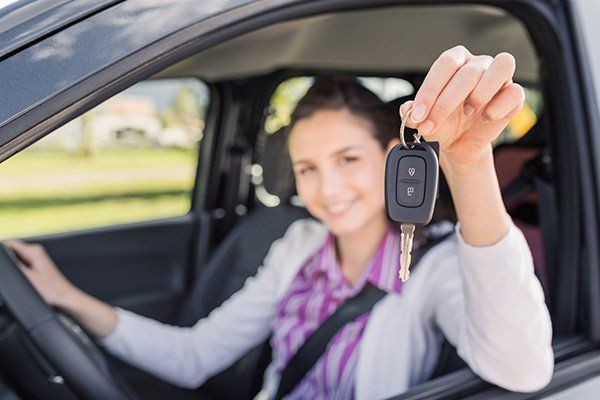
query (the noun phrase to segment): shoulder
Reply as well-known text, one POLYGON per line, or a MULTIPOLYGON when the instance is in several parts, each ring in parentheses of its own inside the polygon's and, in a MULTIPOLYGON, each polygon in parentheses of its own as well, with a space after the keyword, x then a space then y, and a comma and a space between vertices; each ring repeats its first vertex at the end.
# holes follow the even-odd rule
POLYGON ((292 223, 281 238, 273 242, 265 259, 265 264, 270 265, 276 265, 280 266, 288 271, 293 270, 302 263, 321 246, 328 233, 327 227, 323 224, 313 219, 307 218, 298 220, 292 223))
POLYGON ((415 307, 421 310, 420 313, 429 308, 439 292, 458 291, 462 290, 458 243, 456 234, 452 234, 429 249, 412 268, 410 279, 404 284, 400 293, 390 293, 387 297, 391 308, 398 307, 398 302, 411 304, 411 308, 415 307))
POLYGON ((420 259, 418 268, 415 272, 415 276, 419 276, 419 280, 424 279, 430 281, 435 277, 445 276, 449 274, 454 274, 459 272, 460 263, 459 260, 459 248, 458 239, 455 232, 439 243, 430 248, 420 259))
POLYGON ((322 223, 310 218, 303 218, 292 223, 287 229, 283 237, 274 242, 279 247, 287 249, 301 249, 306 247, 310 247, 315 243, 321 243, 327 235, 328 231, 327 227, 322 223))

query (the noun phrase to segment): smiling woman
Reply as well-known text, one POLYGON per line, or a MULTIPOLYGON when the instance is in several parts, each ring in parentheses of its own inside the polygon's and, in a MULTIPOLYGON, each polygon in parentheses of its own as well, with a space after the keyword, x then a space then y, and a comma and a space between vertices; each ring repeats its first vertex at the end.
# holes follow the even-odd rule
MULTIPOLYGON (((64 278, 41 247, 16 241, 10 243, 30 267, 23 271, 47 301, 72 315, 99 339, 108 351, 134 365, 182 387, 195 388, 272 332, 273 361, 267 369, 262 394, 268 398, 305 398, 313 394, 318 398, 386 398, 425 380, 432 372, 442 334, 458 347, 459 353, 475 372, 490 382, 514 391, 534 391, 546 386, 552 375, 551 325, 540 284, 534 275, 531 254, 521 231, 514 224, 503 207, 491 157, 491 144, 525 100, 521 92, 481 81, 486 90, 499 91, 506 96, 491 97, 466 114, 461 107, 452 114, 436 118, 436 130, 425 133, 441 135, 442 167, 449 181, 460 219, 454 236, 431 248, 407 285, 398 279, 399 235, 389 225, 384 214, 383 177, 387 152, 397 143, 398 112, 391 113, 380 99, 353 78, 318 78, 294 109, 289 128, 289 151, 296 178, 297 191, 309 211, 318 221, 304 219, 291 224, 283 238, 274 243, 257 275, 249 279, 237 294, 191 328, 184 329, 163 324, 119 308, 112 307, 81 291, 64 278), (345 322, 306 371, 306 375, 289 373, 294 354, 298 355, 343 304, 374 285, 383 293, 379 306, 345 322), (507 100, 506 113, 485 122, 483 114, 494 109, 493 98, 507 100), (473 191, 486 207, 466 216, 465 204, 474 201, 473 191), (508 311, 494 306, 503 298, 509 298, 514 305, 508 311), (476 139, 470 138, 473 126, 479 126, 476 139)), ((451 87, 466 85, 479 70, 463 67, 456 61, 457 74, 433 66, 423 85, 431 90, 450 74, 451 87)), ((463 57, 467 66, 472 55, 462 46, 445 51, 438 60, 463 57)), ((506 82, 514 72, 498 56, 487 67, 498 69, 506 82)), ((437 107, 417 92, 416 100, 427 104, 421 119, 433 114, 437 107)))

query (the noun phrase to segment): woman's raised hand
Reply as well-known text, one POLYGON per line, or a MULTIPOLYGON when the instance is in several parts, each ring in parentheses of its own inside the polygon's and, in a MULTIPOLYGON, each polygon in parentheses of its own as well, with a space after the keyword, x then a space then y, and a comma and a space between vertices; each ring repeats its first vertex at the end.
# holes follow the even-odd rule
POLYGON ((491 154, 491 143, 502 131, 510 119, 522 108, 524 101, 524 90, 520 85, 513 83, 512 79, 515 69, 515 59, 510 53, 501 53, 494 57, 486 55, 473 55, 463 46, 457 46, 442 53, 430 69, 414 100, 403 104, 399 110, 402 117, 412 106, 412 112, 406 125, 418 129, 425 139, 440 142, 442 157, 454 167, 468 167, 476 164, 491 154))
POLYGON ((17 254, 27 265, 21 267, 22 272, 30 281, 45 301, 49 304, 55 306, 60 306, 65 299, 75 288, 64 276, 56 266, 44 248, 44 247, 38 244, 29 244, 19 240, 9 240, 4 242, 13 249, 17 254))

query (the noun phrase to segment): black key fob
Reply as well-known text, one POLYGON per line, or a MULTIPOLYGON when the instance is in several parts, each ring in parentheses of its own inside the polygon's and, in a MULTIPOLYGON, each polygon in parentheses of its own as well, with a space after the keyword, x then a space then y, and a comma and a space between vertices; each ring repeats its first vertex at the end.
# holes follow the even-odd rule
POLYGON ((422 225, 429 223, 433 215, 436 200, 439 195, 438 191, 439 169, 439 142, 414 142, 410 149, 400 145, 396 145, 387 156, 385 175, 385 200, 387 217, 392 221, 399 223, 408 223, 422 225))

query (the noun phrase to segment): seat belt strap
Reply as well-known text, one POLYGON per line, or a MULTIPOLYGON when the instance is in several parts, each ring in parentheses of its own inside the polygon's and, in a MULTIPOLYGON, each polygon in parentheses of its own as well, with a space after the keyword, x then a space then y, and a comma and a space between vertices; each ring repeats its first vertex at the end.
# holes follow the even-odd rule
POLYGON ((294 388, 298 384, 326 350, 327 346, 333 337, 344 325, 370 310, 387 293, 368 282, 358 295, 347 300, 312 334, 308 338, 297 352, 290 360, 282 372, 280 383, 275 399, 279 400, 291 392, 294 388))

